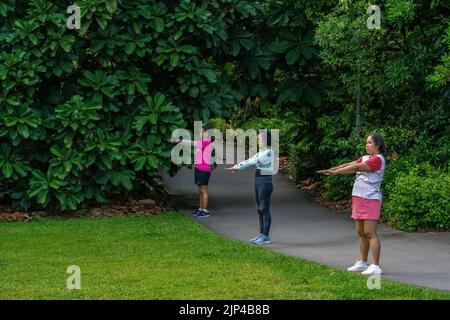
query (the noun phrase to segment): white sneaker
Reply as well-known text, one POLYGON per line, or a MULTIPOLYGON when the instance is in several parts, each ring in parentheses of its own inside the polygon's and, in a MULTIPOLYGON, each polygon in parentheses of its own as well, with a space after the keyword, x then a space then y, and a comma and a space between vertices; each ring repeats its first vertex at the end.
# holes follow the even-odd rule
POLYGON ((353 272, 359 272, 367 270, 369 266, 367 263, 360 260, 357 260, 354 265, 348 268, 347 270, 353 272))
POLYGON ((377 265, 371 264, 366 270, 361 273, 364 275, 381 275, 383 273, 381 268, 377 265))

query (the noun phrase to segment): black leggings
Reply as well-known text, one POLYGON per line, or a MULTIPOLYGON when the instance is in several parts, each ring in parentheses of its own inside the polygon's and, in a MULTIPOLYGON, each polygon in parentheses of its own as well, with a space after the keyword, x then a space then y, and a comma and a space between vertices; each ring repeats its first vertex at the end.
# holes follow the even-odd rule
POLYGON ((272 176, 255 176, 255 192, 256 208, 259 214, 260 232, 262 234, 268 236, 270 231, 271 225, 271 218, 270 207, 271 195, 273 191, 272 176))

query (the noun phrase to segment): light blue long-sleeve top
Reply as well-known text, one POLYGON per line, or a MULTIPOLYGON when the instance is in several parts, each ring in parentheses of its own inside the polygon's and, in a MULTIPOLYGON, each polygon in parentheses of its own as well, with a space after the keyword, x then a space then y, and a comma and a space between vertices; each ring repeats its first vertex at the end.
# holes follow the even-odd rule
POLYGON ((239 163, 234 166, 233 165, 233 169, 240 170, 248 168, 252 166, 256 166, 256 168, 264 171, 265 172, 273 172, 274 154, 273 150, 271 149, 267 149, 257 153, 252 157, 239 163))

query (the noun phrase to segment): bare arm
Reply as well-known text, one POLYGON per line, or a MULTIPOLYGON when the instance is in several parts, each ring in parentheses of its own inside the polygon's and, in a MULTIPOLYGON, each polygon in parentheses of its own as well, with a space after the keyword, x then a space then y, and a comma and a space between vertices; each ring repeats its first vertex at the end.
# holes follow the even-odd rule
POLYGON ((353 162, 348 162, 332 168, 328 170, 335 170, 345 168, 358 163, 355 161, 351 161, 353 162))
POLYGON ((355 163, 345 167, 339 168, 332 170, 334 169, 329 170, 330 174, 350 174, 358 172, 367 172, 371 171, 370 167, 364 162, 360 162, 362 163, 355 163))
POLYGON ((322 170, 316 171, 319 173, 323 174, 330 175, 332 171, 344 169, 354 165, 359 164, 357 161, 351 161, 353 162, 348 162, 332 168, 324 170, 322 170))

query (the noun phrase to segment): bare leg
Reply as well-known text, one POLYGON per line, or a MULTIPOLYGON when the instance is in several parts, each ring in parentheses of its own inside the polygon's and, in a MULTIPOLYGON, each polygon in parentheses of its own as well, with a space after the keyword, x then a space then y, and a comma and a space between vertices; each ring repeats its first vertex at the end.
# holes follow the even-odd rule
POLYGON ((206 185, 203 185, 202 187, 201 185, 202 191, 203 207, 202 208, 206 210, 207 210, 208 202, 208 190, 206 185))
POLYGON ((203 207, 203 201, 202 186, 200 185, 198 186, 199 196, 199 208, 202 209, 203 207))
POLYGON ((378 265, 379 265, 380 257, 381 245, 379 239, 377 235, 377 227, 378 221, 370 220, 365 220, 364 223, 364 230, 369 242, 370 248, 372 252, 373 262, 373 264, 378 265))
POLYGON ((367 236, 366 238, 365 230, 364 225, 365 227, 364 220, 356 220, 356 229, 359 236, 360 251, 361 255, 361 260, 365 262, 367 262, 369 249, 369 242, 367 236))

